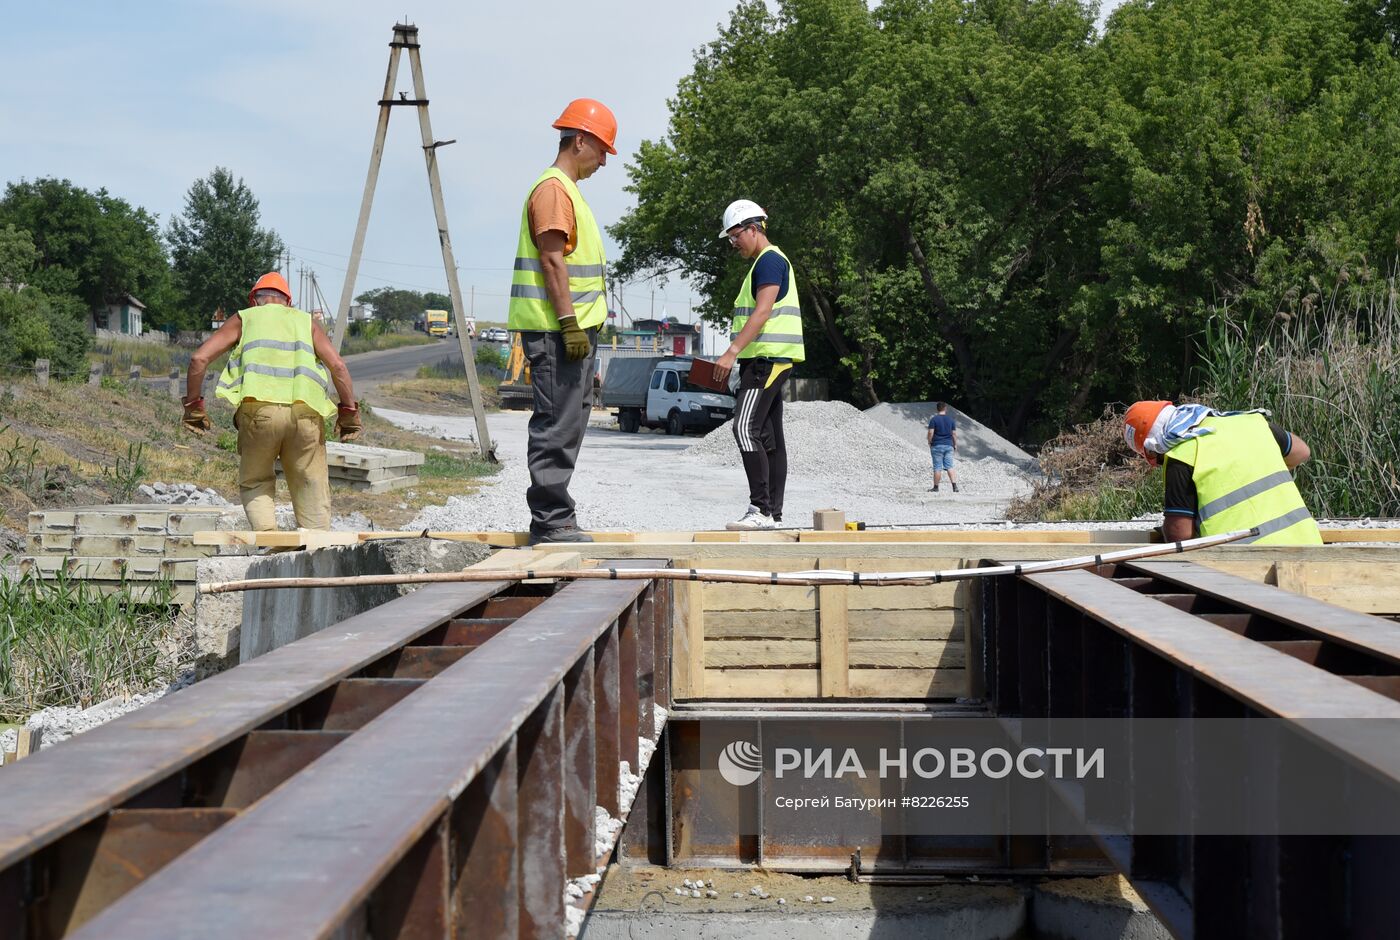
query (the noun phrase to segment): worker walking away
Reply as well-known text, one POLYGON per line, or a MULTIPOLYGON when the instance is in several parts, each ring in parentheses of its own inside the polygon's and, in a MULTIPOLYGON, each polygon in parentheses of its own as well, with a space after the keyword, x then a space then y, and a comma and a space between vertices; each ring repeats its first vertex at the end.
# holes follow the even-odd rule
POLYGON ((730 530, 773 529, 782 519, 787 467, 787 458, 782 421, 782 389, 794 364, 805 359, 798 289, 787 255, 769 241, 766 231, 767 213, 755 203, 743 198, 730 204, 724 212, 721 234, 743 257, 755 259, 743 280, 734 303, 730 345, 714 367, 717 378, 724 379, 739 360, 739 380, 733 429, 749 485, 749 507, 740 519, 725 526, 730 530))
POLYGON ((363 429, 349 371, 320 325, 306 312, 292 307, 289 287, 280 273, 262 275, 249 294, 249 307, 232 316, 193 354, 188 372, 183 424, 199 434, 211 429, 201 390, 209 363, 233 349, 216 388, 216 395, 234 405, 238 439, 240 496, 253 531, 274 531, 275 464, 280 458, 299 528, 327 530, 330 526, 330 500, 323 419, 338 410, 336 429, 342 441, 357 439, 363 429), (333 381, 340 405, 332 403, 327 392, 333 381))
POLYGON ((957 448, 955 418, 947 413, 947 404, 943 402, 936 402, 936 415, 931 417, 928 423, 927 437, 933 466, 933 485, 930 492, 939 492, 941 473, 946 470, 953 492, 958 492, 958 486, 953 467, 953 455, 957 448))
POLYGON ((1164 536, 1167 541, 1189 540, 1197 529, 1202 537, 1257 527, 1259 535, 1243 539, 1239 544, 1322 545, 1319 528, 1307 509, 1290 471, 1311 457, 1306 442, 1269 420, 1265 411, 1221 412, 1199 404, 1174 405, 1168 401, 1139 401, 1130 407, 1125 416, 1124 436, 1129 446, 1155 466, 1165 460, 1164 536))
POLYGON ((525 497, 531 513, 529 544, 593 541, 578 528, 574 502, 568 490, 592 407, 597 330, 606 321, 605 256, 600 230, 576 183, 592 176, 615 151, 617 121, 608 107, 590 98, 571 101, 553 125, 561 134, 556 161, 533 182, 522 211, 509 308, 509 329, 520 332, 524 355, 530 366, 534 408, 528 427, 527 460, 531 481, 525 497))

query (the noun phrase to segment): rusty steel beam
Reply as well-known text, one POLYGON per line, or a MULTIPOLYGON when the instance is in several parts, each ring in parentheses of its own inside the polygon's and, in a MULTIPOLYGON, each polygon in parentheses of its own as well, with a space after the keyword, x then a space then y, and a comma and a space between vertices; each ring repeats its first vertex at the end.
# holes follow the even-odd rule
POLYGON ((1177 937, 1377 936, 1400 915, 1400 897, 1378 885, 1393 875, 1400 837, 1375 835, 1189 834, 1203 799, 1223 818, 1279 819, 1284 799, 1299 804, 1304 769, 1323 773, 1371 799, 1400 800, 1399 704, 1383 694, 1397 633, 1390 623, 1287 594, 1187 563, 1139 563, 1086 571, 1031 575, 982 586, 982 655, 968 658, 988 673, 979 680, 994 713, 1013 720, 1042 715, 1056 721, 1105 718, 1234 720, 1241 739, 1231 746, 1250 761, 1251 778, 1220 781, 1218 772, 1197 760, 1194 724, 1132 752, 1132 768, 1113 771, 1118 785, 1099 797, 1118 806, 1086 806, 1082 816, 1103 852, 1129 877, 1166 927, 1177 937), (1095 809, 1105 818, 1129 819, 1141 791, 1174 792, 1184 825, 1181 835, 1120 834, 1094 827, 1095 809), (1275 732, 1306 743, 1306 751, 1271 749, 1275 732), (1339 671, 1361 664, 1372 674, 1354 677, 1339 671))
MULTIPOLYGON (((469 656, 452 664, 315 761, 314 774, 296 775, 96 916, 77 936, 112 938, 186 934, 208 940, 220 937, 357 935, 432 936, 479 932, 484 924, 524 936, 554 936, 562 931, 564 877, 579 864, 570 851, 570 810, 576 822, 581 796, 569 784, 600 779, 594 768, 581 766, 588 735, 580 713, 591 706, 594 729, 610 697, 596 695, 600 660, 606 680, 613 636, 619 648, 617 677, 619 717, 630 711, 634 728, 652 702, 653 683, 639 657, 639 617, 654 587, 647 581, 576 582, 531 609, 469 656)), ((582 851, 583 830, 572 827, 575 852, 582 851)))
POLYGON ((168 696, 58 747, 46 750, 4 770, 4 812, 0 814, 0 873, 93 819, 134 798, 185 767, 283 714, 292 706, 330 688, 364 666, 474 606, 489 605, 488 597, 507 587, 504 583, 433 586, 402 597, 168 696))
POLYGON ((1294 628, 1306 636, 1300 638, 1323 640, 1351 648, 1400 669, 1400 631, 1393 622, 1304 596, 1187 561, 1145 561, 1125 564, 1127 569, 1144 572, 1155 582, 1163 582, 1224 603, 1233 611, 1251 613, 1294 628))

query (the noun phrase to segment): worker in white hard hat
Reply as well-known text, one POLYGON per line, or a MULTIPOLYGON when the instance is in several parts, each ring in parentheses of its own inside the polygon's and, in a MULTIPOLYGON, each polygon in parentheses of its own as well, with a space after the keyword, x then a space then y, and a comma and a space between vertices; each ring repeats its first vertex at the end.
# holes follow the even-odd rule
POLYGON ((767 213, 754 201, 743 199, 732 202, 724 212, 720 238, 727 238, 743 257, 754 259, 734 301, 730 346, 717 362, 715 372, 722 380, 739 361, 739 380, 733 429, 749 484, 749 506, 740 519, 725 526, 730 530, 774 529, 781 522, 787 470, 787 459, 782 423, 782 389, 794 363, 805 360, 799 299, 795 276, 787 256, 767 239, 767 213))

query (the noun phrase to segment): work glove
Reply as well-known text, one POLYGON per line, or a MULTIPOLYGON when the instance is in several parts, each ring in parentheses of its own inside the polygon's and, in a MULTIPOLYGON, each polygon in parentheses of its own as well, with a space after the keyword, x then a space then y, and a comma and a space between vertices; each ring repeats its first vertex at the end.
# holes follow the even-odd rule
POLYGON ((587 358, 592 351, 591 344, 586 332, 578 326, 576 317, 562 317, 559 321, 567 358, 570 361, 579 361, 587 358))
POLYGON ((184 412, 182 422, 183 426, 194 433, 203 434, 211 429, 211 422, 205 410, 203 396, 187 401, 183 401, 184 412))
POLYGON ((346 442, 358 439, 364 430, 357 402, 349 405, 342 404, 338 406, 338 413, 336 425, 336 430, 341 442, 346 442))

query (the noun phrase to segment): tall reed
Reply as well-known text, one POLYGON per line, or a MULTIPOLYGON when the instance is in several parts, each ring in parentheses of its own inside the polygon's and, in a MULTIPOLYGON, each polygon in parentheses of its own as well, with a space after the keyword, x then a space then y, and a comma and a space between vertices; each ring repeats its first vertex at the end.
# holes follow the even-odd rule
POLYGON ((1400 298, 1395 277, 1346 292, 1338 290, 1316 310, 1304 315, 1280 315, 1264 326, 1247 326, 1226 307, 1219 308, 1207 325, 1202 357, 1203 399, 1220 409, 1268 408, 1277 422, 1305 440, 1313 457, 1297 471, 1297 480, 1306 502, 1317 516, 1400 516, 1400 322, 1400 298))

